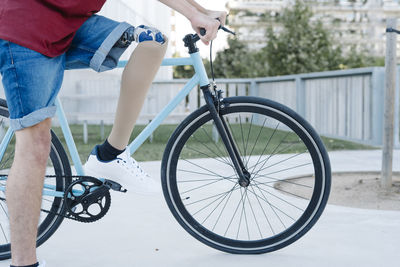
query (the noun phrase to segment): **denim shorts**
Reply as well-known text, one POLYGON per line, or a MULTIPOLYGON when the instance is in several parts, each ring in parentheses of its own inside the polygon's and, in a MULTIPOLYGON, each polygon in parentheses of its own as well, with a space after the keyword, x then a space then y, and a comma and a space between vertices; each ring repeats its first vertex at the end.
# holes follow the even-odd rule
POLYGON ((58 57, 49 57, 42 54, 8 41, 0 39, 0 71, 10 114, 10 125, 13 130, 20 130, 34 125, 54 116, 56 111, 55 100, 61 86, 65 70, 72 69, 91 68, 98 72, 109 70, 115 68, 121 55, 126 49, 114 45, 128 28, 132 26, 124 22, 120 23, 98 15, 93 15, 78 30, 68 51, 58 57))

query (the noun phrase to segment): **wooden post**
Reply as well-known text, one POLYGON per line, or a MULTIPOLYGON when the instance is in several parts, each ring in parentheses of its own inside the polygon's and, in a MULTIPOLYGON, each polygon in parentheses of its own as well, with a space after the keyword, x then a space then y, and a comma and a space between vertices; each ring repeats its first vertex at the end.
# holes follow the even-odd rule
MULTIPOLYGON (((386 36, 387 40, 385 66, 386 70, 385 79, 385 98, 384 121, 383 144, 382 162, 381 185, 384 189, 389 190, 392 184, 392 174, 394 139, 394 102, 395 98, 396 76, 397 67, 396 62, 397 55, 396 51, 397 45, 397 33, 393 32, 387 32, 386 36)), ((397 19, 392 18, 387 20, 387 28, 391 28, 396 29, 397 25, 397 19)))
MULTIPOLYGON (((153 136, 154 132, 153 131, 149 137, 149 142, 152 143, 153 143, 154 134, 153 136)), ((153 120, 149 120, 149 125, 152 121, 153 120)))
POLYGON ((100 136, 102 141, 104 140, 105 134, 104 124, 104 120, 101 120, 100 125, 100 136))
POLYGON ((87 120, 84 120, 83 125, 83 138, 84 144, 87 144, 88 142, 88 131, 87 120))

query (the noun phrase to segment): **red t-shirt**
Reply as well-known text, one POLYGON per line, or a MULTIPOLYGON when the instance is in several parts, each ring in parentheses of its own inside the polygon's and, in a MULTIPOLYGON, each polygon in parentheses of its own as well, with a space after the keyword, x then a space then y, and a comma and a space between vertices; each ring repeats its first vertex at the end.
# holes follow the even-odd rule
POLYGON ((101 9, 106 0, 0 0, 0 39, 7 40, 41 53, 47 56, 54 57, 60 55, 66 51, 71 43, 76 32, 79 28, 88 18, 101 9))

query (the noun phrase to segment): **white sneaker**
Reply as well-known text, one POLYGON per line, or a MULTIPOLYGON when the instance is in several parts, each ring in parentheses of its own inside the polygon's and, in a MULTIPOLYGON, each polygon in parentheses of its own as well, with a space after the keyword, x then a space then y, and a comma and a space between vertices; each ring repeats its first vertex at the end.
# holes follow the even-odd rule
POLYGON ((147 173, 143 171, 136 161, 130 156, 128 149, 125 149, 116 159, 109 161, 102 161, 98 156, 98 145, 92 151, 84 167, 85 175, 112 180, 119 183, 128 190, 140 194, 148 195, 151 194, 156 194, 161 192, 161 185, 150 177, 147 173))

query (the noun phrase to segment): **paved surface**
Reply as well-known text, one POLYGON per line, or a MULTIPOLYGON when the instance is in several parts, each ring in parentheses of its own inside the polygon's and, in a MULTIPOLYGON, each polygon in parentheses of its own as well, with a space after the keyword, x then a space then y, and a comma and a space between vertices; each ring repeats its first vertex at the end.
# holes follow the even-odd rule
MULTIPOLYGON (((67 267, 96 266, 100 267, 123 266, 172 266, 176 267, 215 266, 262 266, 285 267, 294 266, 298 267, 361 266, 365 267, 374 266, 399 266, 400 230, 400 212, 392 211, 365 210, 328 205, 322 217, 309 233, 292 245, 273 253, 253 256, 231 255, 207 247, 190 236, 177 223, 168 209, 162 195, 155 197, 142 197, 130 195, 113 194, 112 207, 108 215, 99 222, 86 225, 74 222, 65 221, 56 233, 38 250, 39 258, 47 260, 47 266, 67 267)), ((381 162, 381 151, 344 151, 330 153, 333 172, 352 171, 379 171, 381 162)), ((159 176, 160 162, 148 162, 141 165, 145 170, 155 177, 159 176)), ((394 169, 400 172, 400 151, 395 151, 394 169)), ((0 262, 0 266, 8 266, 9 262, 0 262)))

